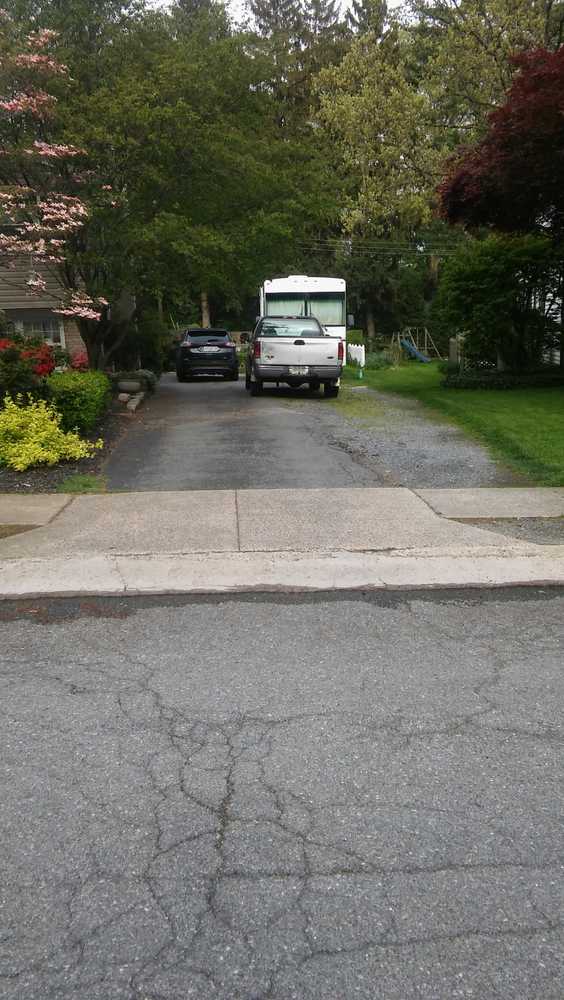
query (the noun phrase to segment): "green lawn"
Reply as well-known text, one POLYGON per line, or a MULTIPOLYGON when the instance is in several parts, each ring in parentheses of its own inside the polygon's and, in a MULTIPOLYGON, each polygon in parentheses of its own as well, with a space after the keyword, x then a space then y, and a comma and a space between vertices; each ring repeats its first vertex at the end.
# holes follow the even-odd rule
POLYGON ((83 494, 88 493, 103 493, 107 491, 107 485, 105 479, 99 476, 87 473, 77 473, 68 477, 56 486, 56 492, 61 493, 83 494))
MULTIPOLYGON (((470 435, 486 443, 495 455, 526 475, 538 485, 551 486, 564 486, 564 387, 551 388, 500 390, 443 389, 440 385, 442 376, 436 363, 426 365, 414 362, 394 368, 364 372, 364 384, 379 390, 405 395, 418 399, 438 415, 460 426, 470 435)), ((346 382, 360 384, 347 373, 346 382)))

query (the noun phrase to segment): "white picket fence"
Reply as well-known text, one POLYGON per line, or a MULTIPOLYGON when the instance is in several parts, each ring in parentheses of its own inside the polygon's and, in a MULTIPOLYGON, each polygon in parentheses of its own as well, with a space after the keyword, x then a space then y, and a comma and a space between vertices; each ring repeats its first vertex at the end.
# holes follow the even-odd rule
POLYGON ((349 344, 347 346, 347 351, 349 359, 361 367, 365 367, 365 348, 363 345, 349 344))

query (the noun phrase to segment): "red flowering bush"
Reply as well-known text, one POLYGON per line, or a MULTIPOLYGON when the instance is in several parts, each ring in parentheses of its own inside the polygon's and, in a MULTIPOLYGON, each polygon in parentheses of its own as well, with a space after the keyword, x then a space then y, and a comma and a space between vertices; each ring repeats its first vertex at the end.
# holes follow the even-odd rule
POLYGON ((43 380, 54 370, 56 362, 53 348, 49 344, 39 341, 27 341, 23 338, 17 336, 0 338, 0 400, 7 393, 12 395, 20 393, 42 396, 44 387, 43 380))
POLYGON ((44 343, 40 345, 21 350, 21 357, 31 363, 33 373, 40 378, 49 375, 54 369, 56 363, 53 348, 48 344, 44 343))
POLYGON ((38 377, 42 377, 51 373, 54 369, 56 364, 54 351, 52 346, 44 342, 31 342, 29 347, 23 340, 13 338, 2 338, 0 341, 0 355, 2 355, 7 351, 16 351, 23 360, 29 362, 33 373, 38 377))
POLYGON ((73 370, 82 371, 87 371, 89 367, 87 351, 82 351, 74 354, 71 359, 70 366, 73 370))

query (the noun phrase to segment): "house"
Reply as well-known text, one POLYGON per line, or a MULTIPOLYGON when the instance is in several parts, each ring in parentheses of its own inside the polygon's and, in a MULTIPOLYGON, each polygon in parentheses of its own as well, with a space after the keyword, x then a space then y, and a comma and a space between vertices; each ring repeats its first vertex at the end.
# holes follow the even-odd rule
POLYGON ((35 266, 34 271, 39 273, 45 284, 45 290, 34 292, 26 285, 31 270, 27 261, 8 269, 0 268, 0 310, 13 325, 16 332, 26 335, 43 338, 47 342, 66 349, 72 355, 86 350, 76 323, 72 318, 57 315, 53 310, 59 306, 63 297, 63 291, 56 270, 46 265, 39 267, 35 266))

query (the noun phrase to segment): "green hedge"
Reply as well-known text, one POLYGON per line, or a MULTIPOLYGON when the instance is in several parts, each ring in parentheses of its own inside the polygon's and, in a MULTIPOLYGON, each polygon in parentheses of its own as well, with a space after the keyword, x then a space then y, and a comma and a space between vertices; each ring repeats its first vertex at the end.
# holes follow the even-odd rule
POLYGON ((366 362, 365 366, 367 370, 377 370, 390 367, 393 363, 391 358, 387 352, 382 351, 366 352, 366 362))
POLYGON ((502 389, 564 386, 564 370, 556 369, 525 373, 502 372, 494 371, 468 371, 461 373, 451 373, 443 380, 442 385, 448 388, 473 389, 502 389))
POLYGON ((97 371, 67 371, 54 373, 47 378, 49 397, 57 411, 61 414, 61 423, 64 431, 76 430, 80 433, 85 434, 90 432, 107 409, 111 396, 109 379, 104 373, 97 371))

